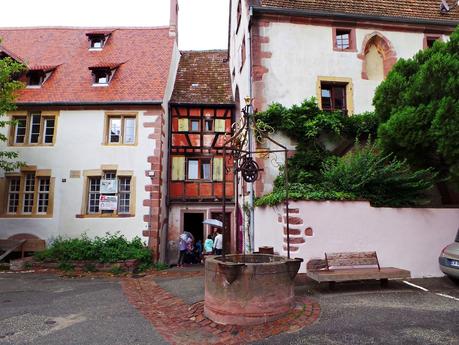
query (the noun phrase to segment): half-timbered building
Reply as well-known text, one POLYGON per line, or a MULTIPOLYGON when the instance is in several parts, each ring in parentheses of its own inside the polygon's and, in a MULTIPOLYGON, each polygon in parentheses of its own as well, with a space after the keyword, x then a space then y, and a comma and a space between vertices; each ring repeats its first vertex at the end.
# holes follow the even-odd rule
POLYGON ((235 115, 227 57, 227 51, 183 51, 181 56, 174 89, 169 106, 169 180, 168 184, 169 222, 168 238, 170 245, 171 261, 177 252, 174 246, 179 235, 184 231, 190 231, 197 240, 204 240, 210 231, 201 223, 208 218, 222 218, 222 201, 224 197, 228 203, 227 218, 228 229, 225 246, 233 251, 237 250, 238 233, 233 221, 234 207, 234 185, 230 165, 225 177, 222 146, 230 136, 235 115))

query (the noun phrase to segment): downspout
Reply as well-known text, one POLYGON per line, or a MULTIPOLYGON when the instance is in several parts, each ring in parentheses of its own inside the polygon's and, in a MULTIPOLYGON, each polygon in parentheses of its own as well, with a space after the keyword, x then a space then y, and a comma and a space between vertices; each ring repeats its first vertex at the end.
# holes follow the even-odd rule
POLYGON ((161 229, 165 231, 164 240, 164 249, 163 262, 169 263, 169 254, 168 256, 169 240, 168 236, 169 234, 168 227, 168 223, 170 218, 170 185, 171 163, 171 152, 172 134, 171 136, 172 128, 171 119, 172 115, 171 106, 169 102, 168 107, 168 111, 167 146, 167 155, 166 162, 167 160, 166 173, 166 182, 167 188, 165 205, 166 207, 166 219, 163 225, 167 225, 166 229, 161 229))
MULTIPOLYGON (((248 79, 249 83, 249 96, 252 101, 253 97, 252 76, 252 48, 251 33, 252 25, 253 7, 249 5, 249 9, 248 32, 247 37, 249 49, 248 59, 249 73, 248 79)), ((250 239, 250 251, 252 254, 255 250, 254 245, 254 219, 255 221, 254 212, 255 192, 254 183, 252 182, 249 187, 250 193, 249 199, 250 219, 249 229, 250 239)), ((252 131, 249 124, 248 129, 248 134, 249 152, 253 152, 253 138, 252 131)), ((253 105, 249 109, 250 116, 253 116, 253 105)), ((252 119, 249 121, 253 121, 253 117, 252 119)))

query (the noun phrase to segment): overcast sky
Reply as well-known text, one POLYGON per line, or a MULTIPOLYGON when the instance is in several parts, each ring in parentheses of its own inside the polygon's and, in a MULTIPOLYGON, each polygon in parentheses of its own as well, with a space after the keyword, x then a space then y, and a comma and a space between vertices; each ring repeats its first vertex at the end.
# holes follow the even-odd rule
MULTIPOLYGON (((23 0, 19 2, 1 0, 1 15, 0 27, 43 26, 160 26, 169 24, 169 18, 170 0, 131 0, 127 1, 107 0, 88 0, 68 1, 46 0, 23 0)), ((183 50, 222 49, 227 49, 228 15, 229 0, 179 0, 179 48, 183 50)))

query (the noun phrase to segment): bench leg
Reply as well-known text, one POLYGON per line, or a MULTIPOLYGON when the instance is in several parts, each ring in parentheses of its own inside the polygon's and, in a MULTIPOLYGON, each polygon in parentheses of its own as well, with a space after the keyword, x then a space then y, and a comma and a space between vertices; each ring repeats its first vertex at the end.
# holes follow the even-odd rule
POLYGON ((332 281, 330 281, 329 284, 329 288, 330 290, 334 290, 335 286, 336 286, 336 282, 332 281))
POLYGON ((381 279, 380 282, 382 287, 388 287, 389 281, 388 279, 381 279))

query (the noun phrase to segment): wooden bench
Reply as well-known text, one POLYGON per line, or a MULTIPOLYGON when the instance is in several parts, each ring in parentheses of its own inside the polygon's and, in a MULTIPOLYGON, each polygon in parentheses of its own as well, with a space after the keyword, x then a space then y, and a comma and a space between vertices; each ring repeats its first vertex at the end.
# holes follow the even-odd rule
POLYGON ((321 259, 316 259, 310 260, 307 264, 307 276, 318 282, 329 282, 332 288, 336 282, 362 280, 380 280, 382 285, 387 285, 389 279, 405 279, 410 278, 411 273, 407 270, 391 267, 380 267, 376 252, 354 252, 332 253, 325 253, 325 260, 321 259))

